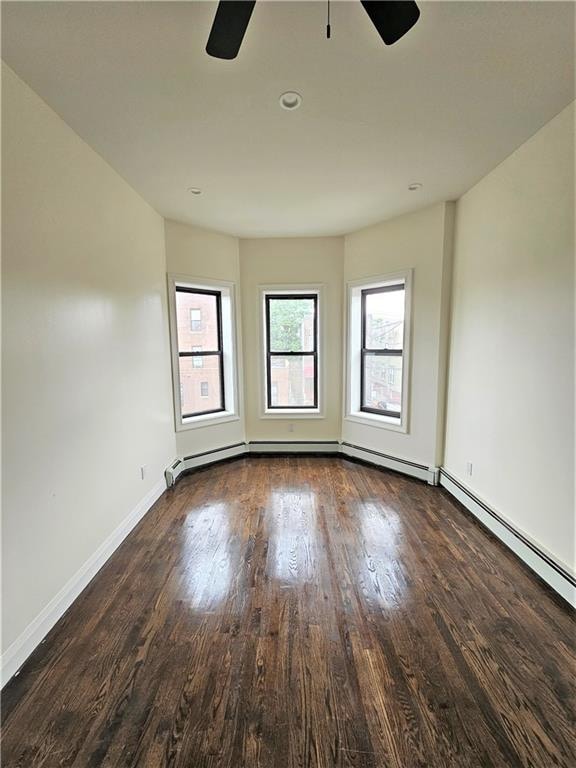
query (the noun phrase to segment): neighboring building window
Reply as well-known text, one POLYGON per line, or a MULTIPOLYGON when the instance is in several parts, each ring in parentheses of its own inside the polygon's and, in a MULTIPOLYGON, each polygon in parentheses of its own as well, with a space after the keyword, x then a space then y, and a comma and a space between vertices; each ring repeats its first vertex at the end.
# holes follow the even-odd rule
POLYGON ((190 308, 190 330, 193 332, 200 332, 202 329, 202 312, 200 308, 190 308))
POLYGON ((182 419, 205 414, 216 413, 225 410, 223 346, 222 341, 222 300, 221 291, 186 287, 177 285, 175 291, 178 355, 180 387, 180 406, 182 419))
MULTIPOLYGON (((203 360, 202 356, 199 356, 199 355, 192 358, 193 362, 193 367, 198 368, 202 368, 203 366, 203 360)), ((195 352, 201 352, 202 350, 202 346, 192 346, 192 351, 195 352)))
POLYGON ((266 382, 266 409, 318 409, 318 293, 264 293, 265 307, 266 382))
POLYGON ((405 283, 400 283, 361 290, 361 340, 360 373, 361 411, 397 418, 401 418, 402 406, 402 377, 405 303, 405 283))

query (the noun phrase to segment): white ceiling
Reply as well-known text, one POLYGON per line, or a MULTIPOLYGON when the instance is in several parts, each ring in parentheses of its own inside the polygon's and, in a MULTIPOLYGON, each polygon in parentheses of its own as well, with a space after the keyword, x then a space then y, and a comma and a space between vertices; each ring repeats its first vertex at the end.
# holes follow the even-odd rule
POLYGON ((3 3, 3 59, 149 202, 164 216, 241 236, 292 236, 340 234, 435 201, 457 198, 574 98, 574 5, 570 2, 420 2, 421 18, 415 28, 394 47, 384 47, 359 2, 332 2, 332 40, 325 40, 325 2, 257 2, 240 56, 234 61, 213 60, 203 52, 216 6, 215 2, 92 2, 3 3), (304 106, 294 113, 279 108, 278 97, 286 89, 301 92, 304 106), (419 192, 408 192, 407 185, 415 180, 425 184, 419 192), (186 192, 190 186, 202 187, 202 197, 186 192))

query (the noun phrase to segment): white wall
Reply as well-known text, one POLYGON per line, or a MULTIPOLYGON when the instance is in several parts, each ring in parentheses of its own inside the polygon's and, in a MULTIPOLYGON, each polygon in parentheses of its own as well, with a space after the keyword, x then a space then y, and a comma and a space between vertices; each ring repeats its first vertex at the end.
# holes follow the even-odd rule
POLYGON ((176 438, 178 456, 185 457, 245 441, 244 410, 242 391, 242 365, 241 296, 239 254, 239 242, 237 238, 173 221, 167 220, 165 224, 167 273, 209 280, 220 280, 235 283, 236 316, 238 347, 239 374, 238 378, 240 411, 238 420, 219 424, 211 424, 178 432, 176 438))
POLYGON ((412 323, 411 336, 411 368, 409 379, 408 432, 403 433, 377 426, 360 424, 344 417, 342 429, 343 441, 429 466, 441 464, 444 406, 443 378, 445 369, 450 280, 453 203, 442 203, 366 228, 345 237, 344 280, 348 282, 413 269, 412 323))
POLYGON ((3 639, 3 650, 9 647, 147 494, 161 483, 165 467, 175 455, 171 407, 165 280, 164 226, 162 218, 10 70, 3 67, 3 211, 3 639), (140 476, 140 465, 148 466, 144 481, 140 476))
POLYGON ((322 238, 250 239, 240 240, 240 264, 242 284, 242 309, 244 336, 244 367, 246 427, 248 440, 339 440, 341 431, 342 291, 343 237, 326 237, 322 238), (262 365, 260 320, 262 312, 260 286, 275 284, 295 285, 300 284, 323 285, 322 329, 320 342, 322 346, 324 386, 321 393, 324 403, 323 418, 296 418, 290 419, 262 418, 262 365), (291 423, 294 431, 288 431, 291 423))
POLYGON ((563 111, 458 201, 456 221, 454 283, 445 465, 448 471, 565 565, 574 565, 574 105, 563 111), (474 464, 472 477, 466 475, 466 462, 474 464))

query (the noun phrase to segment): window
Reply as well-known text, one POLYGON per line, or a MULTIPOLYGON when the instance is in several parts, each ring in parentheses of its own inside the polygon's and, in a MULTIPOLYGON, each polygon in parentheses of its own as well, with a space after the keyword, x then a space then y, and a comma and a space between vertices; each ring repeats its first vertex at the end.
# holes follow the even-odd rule
POLYGON ((280 409, 318 410, 318 293, 293 293, 271 292, 264 294, 265 309, 266 381, 266 410, 280 409))
MULTIPOLYGON (((203 358, 199 355, 192 358, 193 362, 193 367, 198 368, 202 368, 203 366, 203 358)), ((202 346, 192 346, 192 351, 195 352, 201 352, 202 350, 202 346)))
POLYGON ((402 389, 402 375, 404 324, 405 290, 404 282, 380 287, 362 289, 361 294, 361 386, 361 411, 397 418, 401 417, 402 389))
POLYGON ((236 352, 236 328, 235 287, 233 283, 222 281, 206 281, 182 275, 169 275, 168 279, 174 412, 176 430, 180 431, 204 427, 209 424, 239 420, 238 385, 238 372, 236 352))
POLYGON ((184 419, 204 414, 217 413, 225 410, 224 383, 224 369, 222 335, 222 297, 220 291, 176 286, 175 294, 180 393, 180 417, 184 419), (200 333, 202 344, 196 343, 200 333))
POLYGON ((200 332, 202 329, 202 314, 201 309, 197 308, 190 308, 190 330, 193 332, 200 332))
POLYGON ((411 270, 396 275, 348 284, 347 404, 345 417, 351 420, 401 431, 407 431, 407 380, 409 344, 409 321, 411 290, 411 270))

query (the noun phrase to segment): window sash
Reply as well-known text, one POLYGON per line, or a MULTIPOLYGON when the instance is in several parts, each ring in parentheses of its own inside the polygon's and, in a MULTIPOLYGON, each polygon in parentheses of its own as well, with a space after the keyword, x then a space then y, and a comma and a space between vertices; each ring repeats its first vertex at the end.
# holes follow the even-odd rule
MULTIPOLYGON (((403 349, 375 348, 370 348, 366 346, 366 333, 367 329, 366 316, 366 297, 373 294, 384 293, 400 290, 406 291, 406 284, 403 280, 402 282, 361 290, 361 339, 360 362, 360 410, 364 412, 401 419, 402 415, 402 408, 398 411, 393 411, 386 409, 381 409, 375 408, 365 405, 365 380, 366 356, 403 357, 403 349)), ((401 386, 404 387, 404 379, 401 386)))
POLYGON ((265 325, 266 347, 266 410, 318 410, 318 293, 270 293, 265 295, 265 325), (276 350, 269 350, 271 336, 270 329, 271 314, 270 309, 270 302, 276 300, 312 300, 314 308, 313 335, 313 347, 312 351, 276 350), (314 361, 314 401, 312 405, 272 405, 272 379, 271 375, 272 361, 273 357, 312 357, 314 361))
POLYGON ((213 350, 191 351, 181 351, 178 348, 178 359, 183 358, 190 357, 194 358, 212 356, 217 356, 219 360, 220 398, 220 407, 216 408, 188 413, 181 413, 181 420, 197 416, 202 416, 214 413, 225 411, 225 393, 224 370, 223 342, 222 329, 222 296, 221 291, 181 286, 176 286, 175 292, 214 296, 216 300, 216 310, 217 336, 218 348, 213 350))

